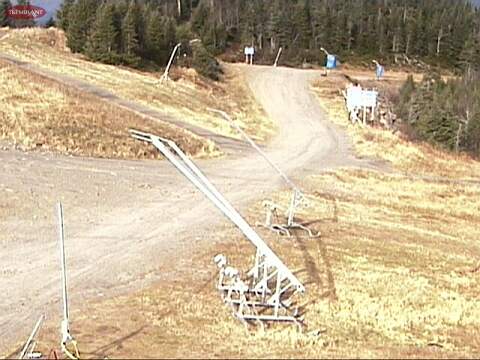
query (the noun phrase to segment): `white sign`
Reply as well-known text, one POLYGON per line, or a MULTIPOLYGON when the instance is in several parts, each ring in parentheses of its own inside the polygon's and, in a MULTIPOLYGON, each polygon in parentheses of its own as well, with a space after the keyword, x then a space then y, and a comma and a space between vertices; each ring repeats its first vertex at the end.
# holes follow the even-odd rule
POLYGON ((247 47, 249 46, 245 47, 244 52, 246 56, 251 55, 253 56, 255 52, 255 51, 254 47, 247 47))
POLYGON ((359 86, 352 86, 347 89, 347 108, 349 112, 357 108, 369 107, 373 108, 377 106, 377 100, 378 92, 373 90, 364 90, 359 86))

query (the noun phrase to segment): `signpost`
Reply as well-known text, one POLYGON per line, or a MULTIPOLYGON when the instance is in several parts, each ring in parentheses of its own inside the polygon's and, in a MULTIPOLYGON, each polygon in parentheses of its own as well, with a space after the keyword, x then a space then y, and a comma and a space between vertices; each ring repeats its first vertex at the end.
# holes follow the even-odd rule
POLYGON ((245 61, 248 64, 253 65, 254 56, 255 52, 255 48, 252 46, 246 46, 244 49, 244 53, 246 58, 245 61))
POLYGON ((325 53, 326 57, 326 61, 324 69, 324 76, 327 76, 329 72, 329 70, 334 69, 337 67, 337 58, 336 56, 329 53, 325 48, 321 47, 320 50, 325 53))
POLYGON ((354 122, 359 121, 358 115, 358 111, 363 110, 363 117, 362 121, 365 126, 366 124, 366 116, 368 109, 371 113, 371 117, 373 120, 377 104, 378 92, 374 90, 366 90, 361 88, 358 84, 357 86, 349 86, 344 94, 346 101, 346 105, 348 113, 349 111, 351 121, 354 122))

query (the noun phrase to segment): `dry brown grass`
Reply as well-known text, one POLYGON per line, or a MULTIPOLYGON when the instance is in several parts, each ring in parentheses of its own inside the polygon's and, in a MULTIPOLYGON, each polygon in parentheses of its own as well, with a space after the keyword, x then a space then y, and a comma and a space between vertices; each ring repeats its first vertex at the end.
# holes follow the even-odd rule
POLYGON ((266 117, 263 111, 256 103, 239 70, 230 66, 225 67, 226 72, 224 82, 218 83, 199 77, 194 70, 174 69, 171 77, 178 80, 162 87, 159 83, 160 74, 144 72, 87 61, 84 57, 71 54, 65 47, 65 39, 63 33, 55 29, 34 29, 9 30, 4 38, 0 40, 0 52, 14 56, 20 60, 29 62, 59 74, 89 82, 108 90, 122 98, 138 102, 190 123, 213 131, 219 134, 239 138, 239 134, 229 126, 227 122, 207 110, 207 108, 218 108, 235 115, 240 125, 256 139, 261 142, 268 140, 275 133, 275 127, 272 121, 266 117))
MULTIPOLYGON (((279 238, 262 230, 264 237, 307 287, 307 294, 300 300, 305 306, 307 327, 302 334, 293 327, 273 326, 264 331, 259 328, 246 329, 231 316, 214 289, 215 267, 210 259, 219 252, 229 255, 232 264, 246 270, 253 259, 253 247, 230 226, 210 232, 208 239, 195 241, 196 250, 179 252, 180 265, 174 263, 175 257, 158 269, 164 272, 173 265, 177 270, 174 279, 168 277, 152 287, 133 295, 89 303, 73 313, 72 331, 77 335, 86 357, 234 357, 248 358, 273 357, 479 357, 480 343, 476 335, 480 330, 480 273, 473 271, 479 262, 480 214, 480 187, 461 185, 448 185, 364 171, 351 170, 314 176, 308 180, 308 207, 298 214, 300 218, 322 233, 321 239, 279 238)), ((46 330, 41 337, 41 346, 56 344, 57 333, 46 330)), ((249 216, 251 224, 263 217, 262 205, 257 203, 249 216)), ((272 197, 284 206, 288 203, 288 193, 276 193, 272 197)))
POLYGON ((178 142, 185 151, 194 156, 212 156, 217 152, 213 143, 174 126, 164 123, 151 121, 115 107, 93 97, 64 86, 53 81, 0 62, 0 139, 25 150, 40 149, 44 151, 53 151, 82 156, 117 158, 159 158, 157 152, 130 138, 128 128, 138 128, 168 137, 178 142))

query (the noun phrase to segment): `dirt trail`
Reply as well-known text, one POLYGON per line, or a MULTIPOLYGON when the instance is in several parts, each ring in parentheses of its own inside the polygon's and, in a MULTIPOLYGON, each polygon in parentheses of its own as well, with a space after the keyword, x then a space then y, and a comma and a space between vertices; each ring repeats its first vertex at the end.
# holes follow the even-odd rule
POLYGON ((94 96, 109 103, 148 119, 155 120, 161 119, 161 121, 169 123, 187 130, 201 137, 208 138, 216 143, 227 153, 233 153, 245 146, 241 141, 215 133, 206 129, 196 126, 167 114, 136 102, 124 99, 103 88, 81 80, 53 72, 30 63, 19 60, 12 56, 5 54, 0 54, 0 59, 8 63, 19 67, 23 69, 44 77, 58 82, 94 96))
MULTIPOLYGON (((53 206, 58 199, 63 201, 66 219, 67 255, 70 295, 73 308, 88 298, 110 296, 146 286, 165 276, 175 276, 176 269, 167 269, 162 266, 162 259, 173 258, 178 259, 178 268, 191 265, 185 256, 194 245, 195 239, 208 237, 211 227, 229 224, 214 207, 205 199, 167 162, 145 161, 141 162, 86 159, 50 155, 0 151, 0 191, 8 190, 18 195, 26 212, 15 216, 0 218, 0 287, 2 294, 0 301, 0 355, 11 349, 13 343, 27 336, 34 321, 43 310, 54 311, 60 300, 57 240, 53 206)), ((318 72, 281 68, 241 66, 258 101, 278 124, 280 133, 265 150, 301 186, 303 176, 337 166, 374 166, 354 159, 351 155, 346 138, 329 123, 309 87, 310 81, 320 77, 318 72)), ((199 165, 236 208, 243 209, 252 201, 262 199, 266 193, 284 186, 276 173, 254 152, 239 149, 227 158, 199 161, 199 165)))

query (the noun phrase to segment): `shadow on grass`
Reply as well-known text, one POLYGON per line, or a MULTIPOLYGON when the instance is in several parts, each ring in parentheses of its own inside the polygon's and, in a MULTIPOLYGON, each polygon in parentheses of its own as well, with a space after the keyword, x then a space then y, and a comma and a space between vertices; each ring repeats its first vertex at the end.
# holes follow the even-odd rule
POLYGON ((104 358, 109 355, 107 353, 113 350, 122 348, 122 344, 126 341, 138 335, 146 328, 146 324, 138 329, 120 338, 109 343, 94 350, 90 352, 81 354, 83 356, 87 356, 99 359, 104 358))
MULTIPOLYGON (((316 237, 309 237, 301 236, 297 233, 294 233, 294 238, 300 249, 303 255, 305 267, 304 271, 308 274, 308 281, 306 285, 312 284, 318 286, 320 293, 316 299, 323 299, 327 298, 333 301, 337 300, 335 281, 331 267, 327 249, 321 235, 316 237), (317 253, 316 259, 312 253, 314 250, 313 243, 316 243, 317 253)), ((316 196, 320 196, 332 202, 333 206, 333 213, 331 217, 304 222, 300 221, 302 225, 310 228, 311 226, 329 222, 338 223, 338 210, 337 199, 333 195, 326 193, 316 193, 316 196)))

